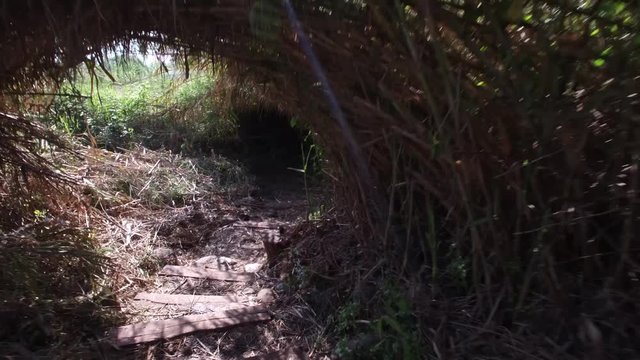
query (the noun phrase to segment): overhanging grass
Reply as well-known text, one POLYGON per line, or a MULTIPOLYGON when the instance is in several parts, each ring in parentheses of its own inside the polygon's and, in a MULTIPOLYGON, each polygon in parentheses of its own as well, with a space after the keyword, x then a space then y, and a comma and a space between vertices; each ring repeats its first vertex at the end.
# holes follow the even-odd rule
MULTIPOLYGON (((33 81, 62 74, 59 63, 77 64, 90 52, 85 44, 123 46, 139 39, 156 40, 182 54, 185 45, 196 55, 235 62, 269 93, 269 98, 312 124, 331 163, 338 195, 351 222, 361 230, 360 247, 370 256, 363 277, 396 283, 417 316, 419 337, 433 357, 531 357, 548 359, 592 356, 637 357, 638 349, 633 345, 637 326, 637 246, 638 136, 636 132, 639 18, 638 3, 614 1, 539 1, 467 2, 442 0, 429 2, 395 1, 294 1, 292 12, 275 1, 259 2, 258 12, 251 1, 207 7, 204 2, 190 3, 165 2, 133 9, 127 1, 60 1, 53 5, 11 3, 5 9, 4 47, 17 50, 4 60, 5 89, 28 88, 33 81), (42 45, 34 48, 21 46, 23 40, 36 34, 42 45), (68 25, 71 9, 80 9, 83 15, 68 25), (286 21, 299 17, 305 34, 286 21), (309 38, 316 55, 302 45, 309 38)), ((380 294, 366 297, 373 319, 393 319, 380 294)), ((401 344, 408 326, 396 326, 395 342, 401 344)), ((412 352, 395 346, 397 358, 412 352)))

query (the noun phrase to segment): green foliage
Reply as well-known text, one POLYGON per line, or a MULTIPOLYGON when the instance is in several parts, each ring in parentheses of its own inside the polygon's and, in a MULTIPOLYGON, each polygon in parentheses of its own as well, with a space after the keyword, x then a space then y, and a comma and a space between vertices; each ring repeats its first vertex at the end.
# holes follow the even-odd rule
POLYGON ((139 143, 152 149, 166 148, 175 152, 191 154, 201 154, 209 152, 214 145, 235 138, 236 125, 233 118, 226 117, 216 108, 217 100, 213 94, 215 79, 210 69, 191 71, 189 80, 180 79, 180 69, 171 68, 168 73, 154 71, 155 64, 147 65, 139 59, 115 57, 110 63, 110 73, 117 81, 113 82, 103 73, 79 69, 76 79, 65 83, 59 92, 76 96, 57 96, 44 119, 70 134, 87 136, 89 142, 95 141, 97 146, 113 150, 130 147, 134 143, 139 143))
POLYGON ((419 334, 418 320, 411 306, 399 287, 387 283, 382 290, 383 311, 380 315, 365 326, 359 325, 356 320, 363 315, 363 309, 359 303, 355 302, 348 303, 339 309, 336 313, 334 328, 339 338, 336 348, 337 355, 342 359, 372 359, 389 360, 398 359, 417 360, 424 357, 422 340, 419 334))
POLYGON ((315 207, 309 207, 308 214, 308 220, 317 221, 321 220, 324 215, 326 211, 324 204, 320 204, 319 206, 315 207))
POLYGON ((309 132, 301 144, 301 152, 303 165, 301 170, 303 174, 304 180, 305 191, 307 199, 308 210, 307 211, 307 218, 310 219, 316 218, 317 220, 321 216, 320 212, 321 208, 319 207, 313 210, 312 207, 311 197, 309 193, 309 177, 313 176, 312 169, 318 169, 317 165, 313 166, 318 160, 320 157, 320 151, 316 144, 312 143, 305 147, 305 145, 313 133, 309 132))
POLYGON ((292 128, 306 131, 306 134, 300 144, 300 157, 303 162, 301 168, 289 168, 289 170, 299 172, 303 174, 304 185, 307 202, 307 220, 320 220, 324 212, 324 203, 314 204, 310 191, 310 187, 312 182, 320 180, 322 173, 324 157, 322 149, 319 145, 313 141, 314 133, 304 127, 297 117, 290 118, 290 124, 292 128))
POLYGON ((351 348, 349 340, 353 335, 355 328, 355 321, 360 314, 361 310, 360 304, 357 302, 349 302, 335 311, 336 317, 334 325, 336 333, 339 338, 338 344, 336 346, 336 354, 342 359, 353 359, 355 355, 355 349, 351 348))
POLYGON ((419 331, 417 319, 410 305, 400 289, 392 285, 387 285, 383 291, 383 300, 385 312, 383 315, 373 322, 372 326, 379 340, 371 349, 371 353, 378 359, 396 359, 417 360, 422 358, 422 340, 419 335, 419 331))

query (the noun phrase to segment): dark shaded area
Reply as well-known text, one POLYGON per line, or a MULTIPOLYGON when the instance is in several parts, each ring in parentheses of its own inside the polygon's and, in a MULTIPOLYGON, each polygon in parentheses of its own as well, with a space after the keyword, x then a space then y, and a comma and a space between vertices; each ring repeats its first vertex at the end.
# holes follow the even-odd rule
MULTIPOLYGON (((302 127, 293 126, 289 115, 270 107, 258 107, 256 108, 242 111, 237 114, 239 143, 236 154, 228 154, 244 164, 255 178, 255 184, 258 188, 256 195, 263 198, 284 199, 295 193, 304 192, 304 175, 302 171, 304 167, 304 159, 312 145, 311 138, 306 137, 308 131, 302 127)), ((313 169, 308 169, 308 174, 312 173, 313 169)))
POLYGON ((256 175, 281 173, 291 171, 287 168, 302 168, 302 145, 305 138, 302 130, 292 127, 290 116, 273 108, 259 107, 259 108, 243 111, 237 114, 238 120, 238 134, 241 144, 243 157, 247 160, 247 164, 256 175))

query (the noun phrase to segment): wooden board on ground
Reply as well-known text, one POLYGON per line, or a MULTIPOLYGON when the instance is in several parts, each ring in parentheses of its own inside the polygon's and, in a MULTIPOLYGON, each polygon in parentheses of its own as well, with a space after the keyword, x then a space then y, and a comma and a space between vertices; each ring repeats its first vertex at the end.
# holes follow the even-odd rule
POLYGON ((174 337, 199 331, 220 329, 237 325, 269 320, 271 318, 265 307, 261 306, 253 306, 242 308, 197 315, 191 315, 170 319, 146 322, 122 326, 113 330, 114 345, 123 346, 155 341, 174 337))
POLYGON ((262 355, 253 356, 251 357, 245 358, 245 360, 303 360, 307 359, 304 353, 300 348, 296 348, 292 347, 287 349, 262 355))
POLYGON ((201 314, 226 310, 242 308, 248 306, 241 303, 218 304, 204 303, 180 304, 175 304, 157 303, 146 300, 138 300, 132 304, 136 310, 140 312, 139 315, 168 316, 178 316, 196 314, 201 314))
POLYGON ((135 300, 144 300, 156 303, 167 304, 187 305, 189 304, 200 303, 224 305, 235 303, 239 303, 240 299, 234 295, 225 295, 221 296, 207 295, 191 295, 173 294, 151 293, 143 292, 136 295, 135 300))
POLYGON ((234 272, 215 270, 207 268, 197 267, 166 265, 159 273, 160 275, 175 276, 179 276, 210 279, 229 281, 249 281, 253 280, 255 275, 250 273, 246 273, 234 272))

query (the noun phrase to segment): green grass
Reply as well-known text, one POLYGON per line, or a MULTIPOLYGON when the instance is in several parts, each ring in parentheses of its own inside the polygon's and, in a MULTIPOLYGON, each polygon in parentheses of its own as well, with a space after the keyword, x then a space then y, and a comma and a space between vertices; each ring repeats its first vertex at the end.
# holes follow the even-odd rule
POLYGON ((346 303, 336 311, 333 329, 338 339, 335 352, 341 359, 378 359, 383 360, 400 359, 415 360, 423 358, 424 352, 417 319, 408 300, 399 286, 388 283, 381 288, 382 312, 374 316, 372 320, 358 321, 371 315, 363 305, 356 301, 346 303))
POLYGON ((213 94, 217 77, 213 67, 192 70, 187 80, 182 70, 171 64, 163 66, 158 62, 145 62, 136 58, 123 59, 115 58, 108 63, 107 72, 79 67, 75 79, 64 83, 58 91, 62 94, 71 94, 75 96, 57 96, 48 111, 40 117, 70 134, 83 136, 87 143, 112 150, 129 147, 133 144, 141 144, 152 149, 162 148, 187 154, 204 154, 210 152, 213 146, 235 138, 236 130, 235 119, 218 109, 217 97, 213 94))

